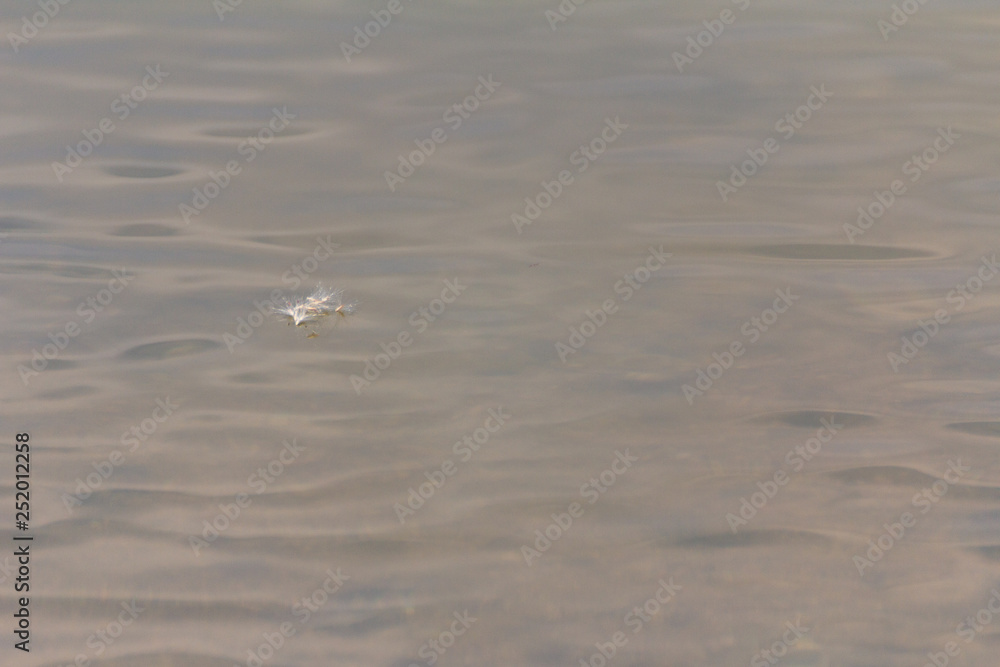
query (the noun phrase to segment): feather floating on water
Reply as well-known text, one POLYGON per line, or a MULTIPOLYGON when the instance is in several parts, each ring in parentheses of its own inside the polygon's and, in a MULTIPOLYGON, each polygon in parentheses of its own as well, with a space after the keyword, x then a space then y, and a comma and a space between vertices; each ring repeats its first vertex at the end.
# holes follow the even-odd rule
POLYGON ((274 314, 285 318, 297 326, 302 326, 335 313, 345 316, 356 311, 358 305, 356 301, 344 299, 343 289, 329 289, 320 284, 308 297, 302 297, 286 298, 273 307, 274 314))

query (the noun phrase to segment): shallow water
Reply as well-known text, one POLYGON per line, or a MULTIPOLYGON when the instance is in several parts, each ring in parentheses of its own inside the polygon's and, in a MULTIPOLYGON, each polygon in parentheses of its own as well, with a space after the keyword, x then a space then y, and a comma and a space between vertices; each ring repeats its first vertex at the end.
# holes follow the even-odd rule
MULTIPOLYGON (((772 658, 787 666, 919 665, 949 649, 953 665, 994 665, 1000 622, 989 609, 966 627, 1000 587, 1000 407, 997 248, 997 13, 988 3, 934 0, 883 39, 877 21, 891 19, 891 3, 752 2, 585 3, 552 29, 545 14, 559 3, 409 2, 349 61, 341 46, 389 3, 243 2, 220 16, 210 1, 162 3, 67 3, 27 42, 0 52, 6 91, 0 111, 0 275, 3 281, 4 439, 29 431, 32 445, 31 650, 17 664, 188 665, 310 665, 601 665, 601 647, 614 665, 744 665, 772 658), (344 288, 360 311, 301 328, 258 315, 269 298, 309 294, 318 282, 344 288), (677 70, 689 36, 709 45, 677 70), (398 168, 421 145, 435 147, 412 171, 398 168)), ((15 609, 11 560, 1 560, 3 608, 15 609)), ((5 23, 15 33, 38 7, 22 2, 5 23)), ((13 471, 0 480, 7 498, 14 497, 13 471)))

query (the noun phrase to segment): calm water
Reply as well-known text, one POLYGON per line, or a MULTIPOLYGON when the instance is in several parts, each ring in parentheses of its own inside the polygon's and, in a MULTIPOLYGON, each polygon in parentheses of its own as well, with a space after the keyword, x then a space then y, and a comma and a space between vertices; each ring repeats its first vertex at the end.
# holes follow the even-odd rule
MULTIPOLYGON (((1000 637, 1000 511, 1000 283, 997 253, 1000 17, 990 3, 934 0, 894 15, 891 2, 631 2, 547 2, 76 2, 46 18, 32 2, 9 3, 3 22, 0 194, 5 440, 31 433, 31 653, 13 650, 13 557, 3 558, 4 664, 144 666, 681 665, 894 666, 927 664, 995 665, 1000 637), (260 314, 270 299, 307 295, 319 283, 344 288, 359 311, 297 328, 260 314)), ((4 532, 13 536, 14 452, 3 459, 4 532)))

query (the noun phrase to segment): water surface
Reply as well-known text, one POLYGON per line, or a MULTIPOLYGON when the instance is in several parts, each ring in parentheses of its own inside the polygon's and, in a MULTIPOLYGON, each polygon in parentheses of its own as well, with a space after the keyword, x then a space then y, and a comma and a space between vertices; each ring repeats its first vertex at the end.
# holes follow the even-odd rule
MULTIPOLYGON (((883 39, 891 3, 593 1, 550 27, 558 3, 406 2, 363 48, 345 49, 387 5, 356 2, 216 5, 202 0, 165 3, 68 3, 29 41, 0 54, 6 90, 0 110, 0 276, 3 280, 4 438, 27 430, 33 444, 32 649, 17 664, 63 666, 82 656, 105 665, 247 666, 259 652, 267 665, 597 665, 618 636, 613 665, 745 665, 771 650, 786 665, 919 665, 954 641, 962 665, 994 665, 1000 623, 963 628, 1000 587, 1000 407, 997 249, 997 13, 988 3, 934 0, 883 39), (345 288, 361 309, 309 331, 260 315, 274 296, 305 295, 319 283, 345 288), (142 611, 112 642, 98 639, 133 600, 142 611), (684 63, 689 38, 709 44, 684 63)), ((11 32, 38 7, 22 3, 6 17, 11 32)), ((12 499, 13 474, 0 481, 12 499)), ((11 585, 0 596, 13 609, 11 585)))

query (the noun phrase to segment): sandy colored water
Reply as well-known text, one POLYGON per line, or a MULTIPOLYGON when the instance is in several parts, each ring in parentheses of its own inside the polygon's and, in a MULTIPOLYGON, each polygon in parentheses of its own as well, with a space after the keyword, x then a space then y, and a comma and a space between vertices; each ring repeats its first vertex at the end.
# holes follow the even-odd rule
MULTIPOLYGON (((949 649, 951 665, 995 665, 1000 621, 987 607, 1000 584, 1000 328, 997 324, 997 11, 986 3, 933 0, 883 37, 892 4, 797 2, 589 2, 557 20, 558 2, 164 3, 68 2, 31 39, 0 51, 5 92, 0 110, 0 269, 3 281, 4 441, 28 431, 32 445, 31 653, 13 650, 13 563, 0 556, 5 664, 150 666, 313 665, 602 665, 620 667, 766 664, 768 655, 786 666, 918 666, 949 649), (318 283, 344 289, 359 311, 302 328, 263 316, 269 299, 308 295, 318 283)), ((14 453, 1 462, 6 537, 13 537, 14 453)), ((6 14, 5 31, 20 34, 39 6, 23 2, 6 14)))

